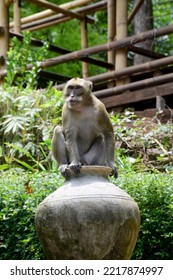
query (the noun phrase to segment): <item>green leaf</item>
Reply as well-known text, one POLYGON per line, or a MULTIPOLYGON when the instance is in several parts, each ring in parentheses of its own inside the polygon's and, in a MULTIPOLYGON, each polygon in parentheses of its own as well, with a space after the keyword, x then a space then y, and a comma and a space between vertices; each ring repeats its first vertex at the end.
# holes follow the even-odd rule
POLYGON ((18 159, 14 158, 14 160, 29 170, 33 172, 35 171, 35 170, 32 166, 25 162, 18 159))
POLYGON ((0 170, 4 170, 9 169, 10 165, 8 164, 3 164, 1 165, 0 166, 0 170))

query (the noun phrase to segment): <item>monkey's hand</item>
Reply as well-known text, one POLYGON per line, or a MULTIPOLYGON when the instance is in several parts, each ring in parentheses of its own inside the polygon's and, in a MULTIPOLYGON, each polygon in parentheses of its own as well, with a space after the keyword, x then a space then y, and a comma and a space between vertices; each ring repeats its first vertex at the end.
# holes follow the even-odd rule
POLYGON ((80 173, 80 171, 82 164, 79 162, 73 162, 69 165, 70 169, 71 169, 76 173, 80 173))
POLYGON ((113 177, 118 178, 118 174, 116 166, 114 162, 109 165, 112 169, 112 173, 111 171, 110 176, 115 176, 113 177))

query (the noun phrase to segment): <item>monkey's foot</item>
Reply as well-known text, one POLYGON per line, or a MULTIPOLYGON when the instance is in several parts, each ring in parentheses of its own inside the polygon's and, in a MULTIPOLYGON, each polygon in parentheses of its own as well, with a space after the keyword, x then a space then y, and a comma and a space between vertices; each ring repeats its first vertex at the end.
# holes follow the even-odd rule
POLYGON ((67 179, 69 174, 68 169, 69 169, 67 164, 62 164, 64 165, 60 165, 58 169, 63 176, 67 179))
POLYGON ((69 165, 70 169, 76 173, 80 173, 80 172, 82 165, 80 162, 78 163, 72 163, 69 165))
POLYGON ((71 173, 74 174, 72 173, 77 174, 79 174, 82 166, 81 163, 75 164, 71 163, 70 165, 66 164, 64 164, 60 165, 58 169, 65 179, 69 179, 70 176, 71 178, 71 173))
POLYGON ((111 171, 110 176, 114 176, 114 178, 118 178, 118 173, 116 167, 112 168, 112 173, 111 171))

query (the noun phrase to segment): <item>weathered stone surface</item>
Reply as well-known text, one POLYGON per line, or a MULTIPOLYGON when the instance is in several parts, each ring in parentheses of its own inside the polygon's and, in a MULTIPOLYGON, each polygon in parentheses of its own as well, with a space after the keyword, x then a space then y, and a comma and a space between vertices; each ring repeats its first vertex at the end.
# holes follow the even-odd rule
POLYGON ((122 259, 130 259, 137 239, 140 222, 140 218, 138 206, 131 197, 122 190, 108 181, 106 177, 110 173, 110 169, 106 167, 95 168, 94 175, 91 167, 84 167, 81 175, 76 178, 72 178, 43 201, 38 207, 36 214, 36 226, 39 238, 46 256, 49 259, 122 259), (102 177, 100 172, 104 174, 102 177))

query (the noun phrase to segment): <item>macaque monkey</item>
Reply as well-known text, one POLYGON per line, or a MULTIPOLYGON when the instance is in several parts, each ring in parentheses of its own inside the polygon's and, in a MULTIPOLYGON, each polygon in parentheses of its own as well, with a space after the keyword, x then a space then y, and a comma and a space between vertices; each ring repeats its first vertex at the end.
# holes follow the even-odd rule
POLYGON ((67 82, 64 88, 64 96, 65 102, 62 111, 62 126, 56 126, 54 130, 52 142, 52 153, 59 165, 59 170, 64 177, 67 178, 67 168, 72 169, 75 173, 79 173, 82 165, 95 165, 108 166, 112 168, 112 173, 109 175, 114 175, 115 179, 117 176, 117 172, 114 160, 114 136, 113 127, 109 118, 109 116, 103 103, 92 94, 92 82, 78 78, 74 78, 67 82))

